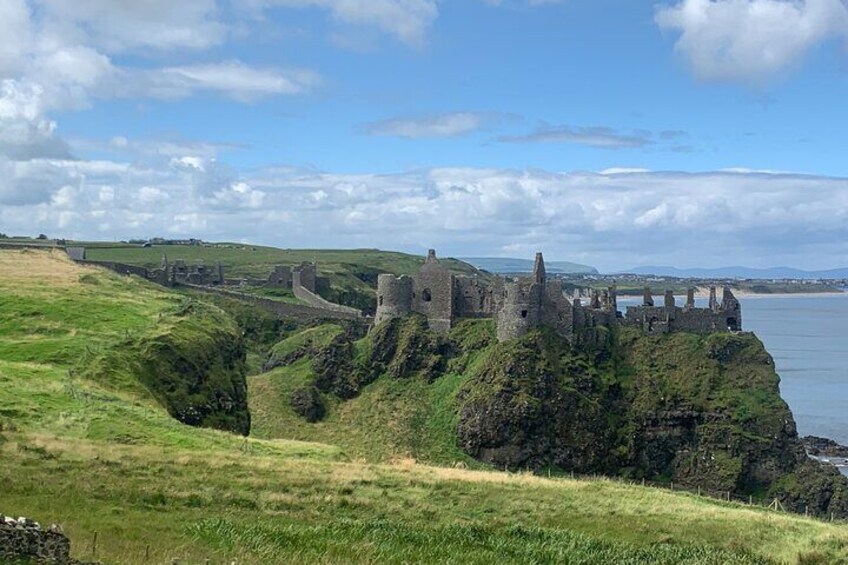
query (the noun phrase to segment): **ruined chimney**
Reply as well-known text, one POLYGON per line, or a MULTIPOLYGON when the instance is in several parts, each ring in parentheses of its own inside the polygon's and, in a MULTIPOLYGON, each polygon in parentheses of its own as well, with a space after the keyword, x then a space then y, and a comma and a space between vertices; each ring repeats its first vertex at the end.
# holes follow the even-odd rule
POLYGON ((665 292, 664 301, 664 305, 666 309, 673 310, 675 307, 675 300, 674 295, 672 290, 668 289, 665 292))
POLYGON ((686 307, 687 309, 691 310, 695 308, 695 288, 689 287, 687 290, 687 294, 686 307))
POLYGON ((598 290, 594 289, 592 292, 590 307, 593 309, 600 309, 601 307, 600 294, 598 290))
POLYGON ((646 286, 644 289, 643 298, 643 306, 648 306, 653 307, 654 305, 653 297, 652 293, 651 288, 646 286))
POLYGON ((609 307, 612 312, 617 312, 617 288, 615 284, 614 284, 608 288, 609 298, 609 307))
POLYGON ((713 311, 718 311, 718 306, 717 295, 715 286, 711 286, 710 288, 709 309, 713 311))
POLYGON ((533 273, 535 281, 536 282, 541 284, 545 284, 546 280, 546 271, 544 263, 543 254, 540 252, 536 253, 533 273))
POLYGON ((735 297, 732 292, 728 286, 723 287, 722 309, 726 310, 730 310, 734 308, 735 297))

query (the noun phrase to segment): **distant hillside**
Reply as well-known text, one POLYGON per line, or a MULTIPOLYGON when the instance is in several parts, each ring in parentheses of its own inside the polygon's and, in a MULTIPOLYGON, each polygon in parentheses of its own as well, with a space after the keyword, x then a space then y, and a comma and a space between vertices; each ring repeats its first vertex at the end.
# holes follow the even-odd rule
POLYGON ((679 269, 674 267, 664 266, 645 266, 631 269, 623 272, 641 275, 652 275, 685 278, 730 278, 753 279, 843 279, 848 278, 848 268, 842 268, 818 271, 806 271, 789 267, 777 267, 761 269, 738 266, 734 266, 708 269, 704 268, 679 269))
MULTIPOLYGON (((461 258, 461 260, 475 267, 494 273, 515 273, 532 272, 534 264, 534 260, 514 258, 503 258, 483 257, 481 258, 461 258)), ((546 260, 545 265, 548 273, 567 274, 596 274, 599 272, 594 267, 565 261, 550 261, 546 260)))

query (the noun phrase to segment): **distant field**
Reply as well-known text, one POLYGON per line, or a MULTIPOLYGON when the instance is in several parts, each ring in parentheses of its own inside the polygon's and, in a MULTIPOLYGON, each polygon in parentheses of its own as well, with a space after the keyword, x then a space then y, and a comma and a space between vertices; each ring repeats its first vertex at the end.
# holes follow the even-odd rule
MULTIPOLYGON (((164 254, 171 260, 184 260, 191 263, 202 262, 212 266, 218 260, 227 268, 227 272, 235 276, 266 277, 275 265, 296 265, 306 262, 316 262, 322 274, 360 274, 364 277, 372 273, 413 274, 423 263, 424 257, 395 252, 367 249, 339 250, 306 250, 282 249, 251 245, 221 243, 201 246, 155 246, 148 248, 137 246, 107 246, 103 244, 80 243, 88 248, 88 257, 93 260, 114 261, 154 268, 160 265, 164 254)), ((457 272, 472 274, 478 271, 469 265, 453 259, 445 259, 447 266, 457 272)))
MULTIPOLYGON (((89 381, 82 370, 93 356, 120 346, 128 336, 162 330, 176 310, 185 310, 187 298, 135 278, 72 264, 60 253, 0 250, 0 513, 62 523, 77 557, 112 564, 170 563, 173 558, 185 563, 369 563, 669 563, 716 564, 844 562, 848 557, 848 530, 843 526, 682 494, 600 480, 576 480, 417 464, 400 449, 394 458, 371 464, 336 446, 317 443, 249 438, 185 426, 172 419, 139 384, 119 375, 107 382, 89 381)), ((455 384, 445 380, 421 401, 437 407, 455 384)), ((269 374, 260 394, 283 395, 288 384, 275 382, 280 372, 269 374)), ((370 397, 389 400, 394 392, 385 382, 370 397)), ((268 421, 268 437, 286 423, 268 421)), ((355 423, 366 434, 367 419, 355 423)), ((443 461, 460 460, 447 452, 443 461)))

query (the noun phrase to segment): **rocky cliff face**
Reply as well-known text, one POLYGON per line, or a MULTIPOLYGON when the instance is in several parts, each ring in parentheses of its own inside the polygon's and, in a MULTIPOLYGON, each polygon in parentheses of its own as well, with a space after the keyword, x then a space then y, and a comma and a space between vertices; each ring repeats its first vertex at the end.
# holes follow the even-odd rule
POLYGON ((754 335, 713 335, 675 334, 653 338, 627 329, 612 333, 605 343, 595 339, 593 349, 571 349, 554 336, 543 332, 494 348, 460 395, 460 421, 457 432, 460 445, 472 456, 504 468, 552 466, 583 473, 600 473, 669 481, 695 488, 741 494, 776 495, 795 510, 844 515, 848 510, 848 481, 833 469, 824 468, 806 458, 791 412, 780 397, 772 359, 754 335))
POLYGON ((446 376, 461 377, 463 383, 454 401, 457 446, 474 458, 503 469, 551 469, 669 482, 694 489, 779 498, 792 509, 826 514, 848 515, 848 481, 835 471, 808 459, 797 435, 793 416, 779 394, 779 381, 771 357, 753 334, 671 334, 651 337, 631 328, 594 328, 579 336, 574 347, 551 331, 535 331, 520 339, 497 344, 484 322, 466 322, 443 337, 427 331, 425 321, 415 316, 377 326, 366 340, 354 344, 341 335, 314 356, 315 389, 344 399, 353 397, 378 378, 406 379, 420 378, 431 384, 446 376))

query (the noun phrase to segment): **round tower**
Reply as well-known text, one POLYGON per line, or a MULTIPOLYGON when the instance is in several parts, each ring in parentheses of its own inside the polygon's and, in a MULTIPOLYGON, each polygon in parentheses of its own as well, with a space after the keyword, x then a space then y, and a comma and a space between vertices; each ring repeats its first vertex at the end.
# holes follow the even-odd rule
POLYGON ((405 276, 397 277, 390 274, 380 274, 378 278, 377 293, 377 306, 375 320, 375 325, 388 320, 408 315, 412 310, 413 282, 412 278, 405 276))

